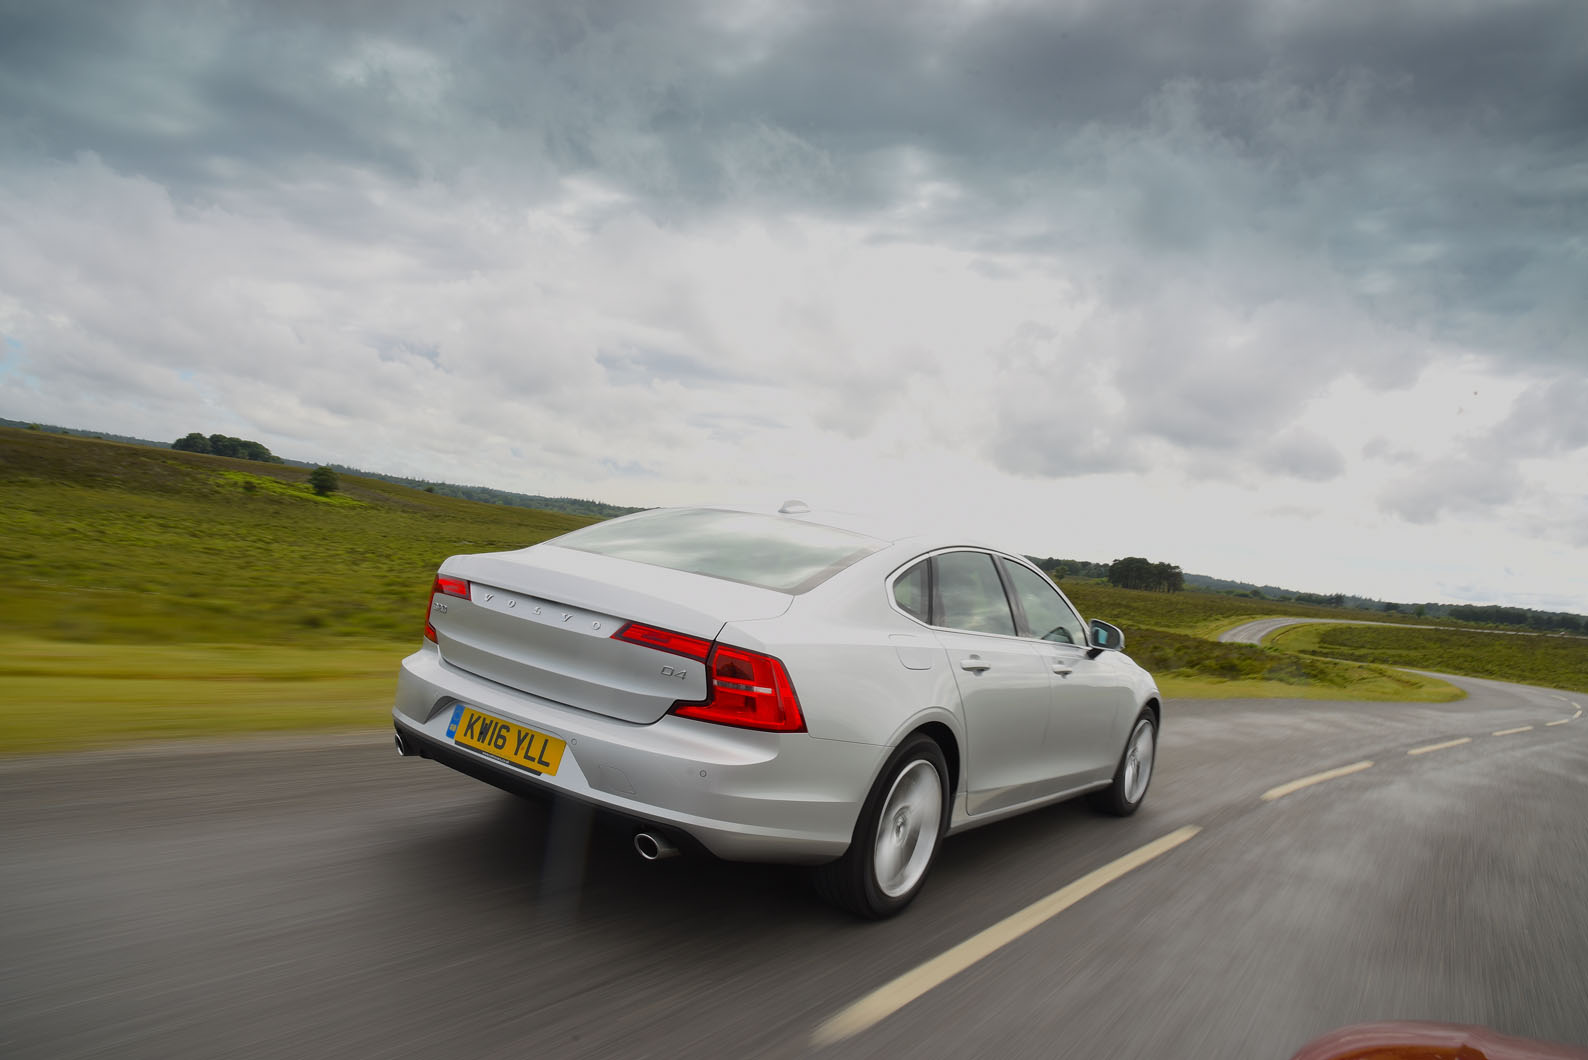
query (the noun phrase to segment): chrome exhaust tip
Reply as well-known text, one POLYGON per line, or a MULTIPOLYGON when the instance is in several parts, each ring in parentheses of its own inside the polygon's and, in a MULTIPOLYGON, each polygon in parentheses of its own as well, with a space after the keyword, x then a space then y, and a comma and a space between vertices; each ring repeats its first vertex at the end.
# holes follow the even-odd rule
POLYGON ((677 856, 681 851, 665 837, 642 831, 634 836, 634 847, 641 857, 649 861, 661 860, 677 856))
POLYGON ((404 757, 411 756, 413 752, 406 743, 401 733, 399 732, 394 734, 394 738, 396 751, 399 756, 404 757))

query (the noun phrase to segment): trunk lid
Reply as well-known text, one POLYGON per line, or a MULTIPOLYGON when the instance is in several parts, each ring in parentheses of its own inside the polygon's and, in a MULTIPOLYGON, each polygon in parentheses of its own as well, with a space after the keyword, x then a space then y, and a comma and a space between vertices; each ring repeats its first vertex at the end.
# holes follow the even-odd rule
POLYGON ((430 616, 444 661, 491 681, 569 706, 634 723, 648 724, 661 718, 676 701, 705 699, 707 689, 704 662, 611 637, 628 622, 637 622, 712 641, 728 621, 774 617, 786 611, 793 597, 784 593, 662 567, 540 544, 522 551, 455 556, 442 565, 441 574, 470 582, 470 599, 447 598, 445 611, 430 616))

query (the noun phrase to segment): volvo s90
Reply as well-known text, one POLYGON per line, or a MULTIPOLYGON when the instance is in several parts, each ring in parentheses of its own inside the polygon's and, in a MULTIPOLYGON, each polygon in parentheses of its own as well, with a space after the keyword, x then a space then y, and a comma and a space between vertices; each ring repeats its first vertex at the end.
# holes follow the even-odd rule
POLYGON ((584 801, 633 821, 638 852, 655 859, 689 845, 723 858, 813 865, 818 891, 843 908, 873 919, 897 913, 919 893, 945 836, 1074 796, 1090 793, 1105 811, 1126 816, 1141 806, 1151 780, 1162 700, 1151 677, 1122 652, 1122 632, 1103 621, 1086 622, 1041 570, 1014 552, 959 537, 886 529, 858 517, 814 511, 792 501, 776 511, 711 507, 655 509, 603 522, 518 551, 452 556, 433 580, 423 644, 401 666, 394 716, 399 752, 429 758, 506 789, 584 801))

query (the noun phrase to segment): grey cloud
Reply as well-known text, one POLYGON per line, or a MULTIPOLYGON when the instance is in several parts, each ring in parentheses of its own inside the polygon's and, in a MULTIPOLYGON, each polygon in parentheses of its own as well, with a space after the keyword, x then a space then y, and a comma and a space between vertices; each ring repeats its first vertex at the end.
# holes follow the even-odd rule
POLYGON ((1519 396, 1507 418, 1493 432, 1489 443, 1513 457, 1557 455, 1588 447, 1588 377, 1563 376, 1532 385, 1519 396))
MULTIPOLYGON (((1488 5, 1264 2, 921 5, 905 18, 894 4, 773 5, 754 18, 703 2, 411 3, 261 2, 187 9, 152 4, 0 4, 0 161, 8 178, 93 155, 108 172, 147 180, 140 217, 216 209, 260 224, 222 232, 241 275, 246 254, 263 254, 266 274, 340 295, 318 320, 296 321, 296 348, 244 299, 149 297, 149 260, 84 225, 38 237, 38 275, 24 287, 101 337, 172 369, 204 360, 257 364, 285 379, 306 356, 365 358, 335 327, 366 289, 417 291, 505 268, 516 247, 453 229, 462 201, 492 224, 556 195, 563 178, 593 176, 665 228, 763 210, 802 211, 859 222, 877 238, 982 249, 981 274, 997 275, 1011 258, 1040 258, 1095 307, 1092 317, 1007 378, 988 448, 1006 468, 1046 476, 1141 466, 1145 444, 1168 442, 1193 466, 1225 467, 1285 430, 1308 400, 1347 372, 1382 388, 1408 385, 1421 366, 1428 333, 1503 360, 1580 368, 1588 252, 1574 233, 1588 204, 1588 6, 1569 0, 1488 5), (300 251, 291 231, 314 232, 345 252, 376 245, 402 259, 398 273, 347 274, 300 251), (124 319, 67 279, 86 262, 123 304, 185 305, 185 320, 124 319), (408 190, 409 212, 396 214, 389 188, 408 190)), ((482 298, 448 303, 464 319, 462 334, 440 335, 392 298, 377 347, 432 352, 441 368, 496 377, 510 395, 577 389, 607 370, 705 380, 705 358, 733 358, 679 308, 676 350, 627 356, 608 340, 482 298)), ((844 350, 788 370, 817 421, 840 434, 863 435, 899 390, 897 365, 844 350)), ((1541 393, 1497 441, 1537 452, 1580 444, 1579 386, 1541 393)), ((176 241, 158 259, 199 291, 215 249, 176 241)), ((1333 466, 1317 449, 1269 458, 1316 475, 1333 466)), ((1443 506, 1428 495, 1400 506, 1421 515, 1443 506)))
POLYGON ((1447 458, 1431 462, 1419 469, 1417 473, 1394 484, 1380 498, 1380 508, 1415 524, 1431 524, 1446 513, 1492 515, 1501 507, 1515 500, 1522 493, 1522 485, 1513 468, 1498 460, 1447 458))
POLYGON ((989 455, 1004 469, 1017 474, 1048 478, 1073 478, 1096 474, 1143 470, 1148 461, 1134 440, 1117 435, 1082 411, 1064 405, 1050 406, 1027 402, 1005 409, 989 445, 989 455))
MULTIPOLYGON (((1588 202, 1581 175, 1588 134, 1588 7, 1570 0, 1491 5, 1338 3, 1322 7, 1225 0, 1201 4, 927 5, 904 18, 893 4, 861 3, 733 17, 715 5, 628 2, 495 5, 244 4, 189 12, 151 4, 11 6, 0 15, 0 130, 9 148, 64 158, 91 149, 118 170, 145 174, 196 202, 232 196, 243 186, 308 222, 379 228, 368 206, 312 212, 341 182, 320 177, 342 167, 524 202, 550 195, 559 176, 591 171, 633 193, 662 218, 765 205, 876 215, 915 195, 922 178, 947 182, 958 194, 901 225, 999 249, 1096 250, 1124 242, 1139 252, 1192 255, 1236 285, 1230 260, 1247 254, 1312 261, 1395 327, 1428 327, 1509 358, 1570 358, 1588 319, 1579 284, 1588 250, 1562 237, 1588 202), (895 164, 902 149, 925 166, 895 164)), ((1113 266, 1147 283, 1140 259, 1113 266)))
POLYGON ((1380 460, 1388 463, 1404 465, 1416 462, 1417 458, 1415 453, 1395 447, 1384 436, 1375 436, 1362 445, 1361 453, 1364 458, 1372 460, 1380 460))
POLYGON ((1338 477, 1345 469, 1344 459, 1338 451, 1324 439, 1303 430, 1293 430, 1263 447, 1258 458, 1258 465, 1274 473, 1315 482, 1322 482, 1338 477))
POLYGON ((741 374, 687 354, 651 349, 624 347, 597 352, 595 359, 612 381, 621 385, 649 385, 659 380, 671 380, 687 385, 746 381, 741 374))
POLYGON ((1411 475, 1392 485, 1380 498, 1380 508, 1415 523, 1430 523, 1444 513, 1493 513, 1495 509, 1527 496, 1529 510, 1521 517, 1531 535, 1554 538, 1580 546, 1588 543, 1588 531, 1581 515, 1585 505, 1581 488, 1588 475, 1588 464, 1582 464, 1578 479, 1525 483, 1520 462, 1526 459, 1571 457, 1588 446, 1588 422, 1583 413, 1588 404, 1588 378, 1565 376, 1533 383, 1518 396, 1506 418, 1484 434, 1467 441, 1462 455, 1426 462, 1411 475))
MULTIPOLYGON (((1287 428, 1304 408, 1342 374, 1374 374, 1383 342, 1337 298, 1304 296, 1298 291, 1244 300, 1220 285, 1184 280, 1165 271, 1155 289, 1134 294, 1135 305, 1107 304, 1076 338, 1082 348, 1105 350, 1126 408, 1122 429, 1132 434, 1154 436, 1189 451, 1226 457, 1239 452, 1253 452, 1287 428)), ((1421 355, 1403 350, 1398 357, 1407 364, 1418 364, 1421 355)), ((1273 271, 1286 270, 1285 262, 1274 262, 1273 271)))
POLYGON ((1148 461, 1137 437, 1122 429, 1123 417, 1119 402, 1111 399, 1115 393, 1112 364, 1086 356, 1085 352, 1041 324, 1026 322, 993 354, 990 367, 997 371, 1001 384, 995 390, 985 442, 986 454, 1000 467, 1020 475, 1061 478, 1143 469, 1148 461))

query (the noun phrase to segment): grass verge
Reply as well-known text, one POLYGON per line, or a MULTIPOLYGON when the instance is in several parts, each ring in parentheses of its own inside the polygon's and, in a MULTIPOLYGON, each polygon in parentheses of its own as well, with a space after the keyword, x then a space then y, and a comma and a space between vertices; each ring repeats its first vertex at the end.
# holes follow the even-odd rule
POLYGON ((0 710, 0 754, 82 750, 146 741, 292 731, 347 731, 388 726, 398 663, 416 644, 341 643, 329 648, 233 645, 93 645, 10 637, 0 638, 0 679, 8 691, 0 710))
POLYGON ((1430 630, 1308 624, 1279 630, 1267 640, 1267 646, 1306 657, 1336 659, 1444 672, 1584 692, 1588 692, 1588 638, 1571 636, 1515 634, 1462 630, 1430 630))
POLYGON ((1465 693, 1449 683, 1432 678, 1384 670, 1344 688, 1332 685, 1313 685, 1261 680, 1228 680, 1208 677, 1165 674, 1156 677, 1161 692, 1169 699, 1228 699, 1243 698, 1402 702, 1447 702, 1463 698, 1465 693))
POLYGON ((304 469, 0 428, 0 568, 10 574, 7 587, 25 603, 0 616, 0 634, 89 643, 226 643, 318 646, 328 641, 369 640, 404 643, 421 631, 430 580, 440 562, 451 554, 520 548, 589 523, 590 519, 438 496, 390 483, 345 474, 340 492, 322 499, 309 490, 304 469))
POLYGON ((1174 594, 1117 588, 1102 582, 1066 578, 1059 585, 1086 618, 1100 618, 1124 628, 1135 626, 1215 639, 1218 634, 1251 619, 1281 616, 1395 623, 1414 623, 1455 626, 1454 620, 1422 618, 1396 612, 1385 613, 1272 600, 1261 600, 1192 589, 1174 594))
POLYGON ((1446 682, 1372 664, 1334 660, 1245 644, 1224 643, 1158 630, 1126 630, 1126 652, 1155 676, 1164 695, 1192 698, 1303 698, 1345 700, 1441 702, 1463 698, 1465 693, 1446 682))

